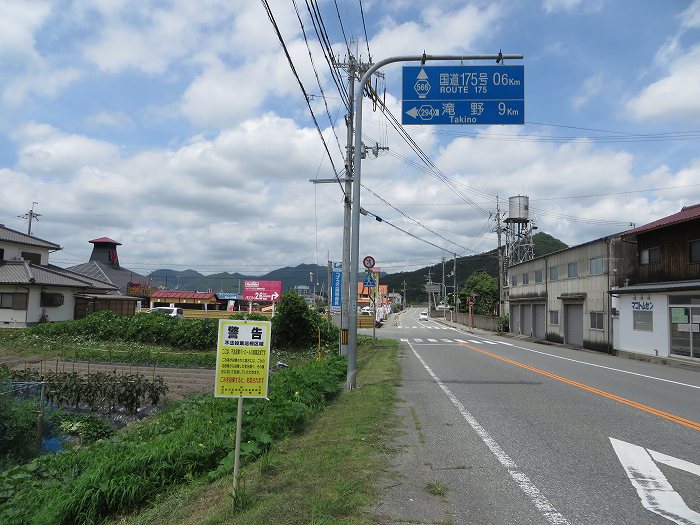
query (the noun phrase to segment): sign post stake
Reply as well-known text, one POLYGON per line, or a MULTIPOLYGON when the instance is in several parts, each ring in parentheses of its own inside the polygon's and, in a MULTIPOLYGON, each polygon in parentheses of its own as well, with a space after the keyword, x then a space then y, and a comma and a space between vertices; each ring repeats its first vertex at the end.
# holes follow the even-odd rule
POLYGON ((235 448, 234 468, 233 477, 233 497, 234 511, 239 478, 240 462, 240 449, 242 429, 243 409, 243 397, 239 395, 238 399, 236 423, 235 448))

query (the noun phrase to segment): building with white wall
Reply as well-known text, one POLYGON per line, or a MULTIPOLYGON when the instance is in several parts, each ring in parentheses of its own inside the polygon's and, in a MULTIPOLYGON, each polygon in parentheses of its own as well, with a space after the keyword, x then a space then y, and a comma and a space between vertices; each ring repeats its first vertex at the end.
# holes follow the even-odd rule
POLYGON ((516 333, 576 346, 609 351, 613 348, 611 318, 613 313, 609 289, 623 282, 625 267, 624 254, 626 249, 618 235, 603 238, 556 252, 508 267, 508 286, 505 293, 510 321, 510 331, 516 333))
POLYGON ((62 248, 57 244, 10 229, 0 224, 0 328, 26 327, 41 322, 61 321, 75 319, 76 299, 82 295, 117 291, 114 286, 49 264, 49 254, 62 248))

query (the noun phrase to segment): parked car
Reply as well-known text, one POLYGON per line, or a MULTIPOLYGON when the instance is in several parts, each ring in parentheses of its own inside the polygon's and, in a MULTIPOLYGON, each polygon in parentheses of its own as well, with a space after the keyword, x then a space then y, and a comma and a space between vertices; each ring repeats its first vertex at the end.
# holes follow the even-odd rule
POLYGON ((360 311, 362 315, 371 315, 374 313, 374 309, 370 306, 365 306, 360 311))
POLYGON ((428 312, 426 311, 422 311, 419 315, 419 321, 425 321, 429 320, 428 312))
POLYGON ((184 316, 182 308, 170 307, 155 307, 150 309, 148 313, 155 313, 157 312, 172 317, 184 318, 184 316))

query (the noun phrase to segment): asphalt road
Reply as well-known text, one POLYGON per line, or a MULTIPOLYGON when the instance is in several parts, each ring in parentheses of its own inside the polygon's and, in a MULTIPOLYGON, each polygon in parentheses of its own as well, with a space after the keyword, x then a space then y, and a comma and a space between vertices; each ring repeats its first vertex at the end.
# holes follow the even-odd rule
POLYGON ((411 309, 393 317, 378 332, 378 337, 401 340, 399 355, 403 376, 398 409, 404 430, 396 439, 397 454, 381 488, 383 496, 375 511, 381 523, 464 524, 700 524, 700 372, 609 356, 604 354, 515 340, 486 333, 476 336, 435 321, 418 321, 419 309, 411 309))

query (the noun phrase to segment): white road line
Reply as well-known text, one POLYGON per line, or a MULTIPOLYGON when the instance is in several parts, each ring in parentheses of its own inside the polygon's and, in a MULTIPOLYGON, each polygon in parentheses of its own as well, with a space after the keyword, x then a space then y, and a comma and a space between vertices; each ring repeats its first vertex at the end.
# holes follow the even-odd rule
POLYGON ((469 342, 477 344, 481 344, 483 342, 480 340, 469 340, 469 342))
POLYGON ((437 343, 438 342, 437 339, 433 339, 429 338, 428 341, 429 342, 437 343))
POLYGON ((633 372, 587 362, 548 353, 516 345, 511 345, 515 348, 542 355, 556 358, 581 364, 627 374, 645 378, 669 383, 696 389, 700 390, 700 386, 688 384, 676 381, 666 379, 633 372))
POLYGON ((466 341, 459 339, 455 339, 456 342, 462 343, 466 343, 466 341))
POLYGON ((448 343, 452 343, 453 342, 449 339, 441 339, 442 342, 448 343))
POLYGON ((399 340, 403 342, 407 342, 410 340, 406 339, 402 338, 402 339, 399 340))
POLYGON ((568 521, 555 509, 535 485, 481 425, 471 414, 432 370, 409 342, 409 346, 426 370, 467 422, 482 440, 523 492, 547 521, 554 525, 568 525, 568 521))
MULTIPOLYGON (((421 343, 424 341, 421 339, 414 339, 415 342, 421 343)), ((410 345, 410 342, 409 343, 410 345)))
POLYGON ((636 490, 644 507, 648 510, 678 524, 688 525, 700 523, 700 514, 689 508, 682 498, 673 488, 664 475, 643 447, 609 437, 611 443, 632 484, 636 490))

